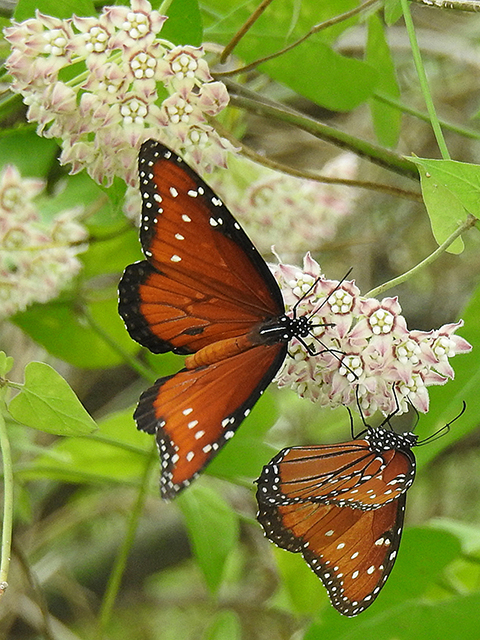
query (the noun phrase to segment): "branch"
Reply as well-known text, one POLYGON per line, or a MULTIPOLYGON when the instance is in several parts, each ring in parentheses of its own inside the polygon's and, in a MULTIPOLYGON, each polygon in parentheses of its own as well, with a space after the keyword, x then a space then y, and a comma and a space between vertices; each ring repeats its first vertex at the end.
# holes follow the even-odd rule
POLYGON ((332 143, 339 147, 347 149, 389 170, 418 181, 419 177, 417 169, 411 161, 393 152, 351 135, 306 116, 290 108, 263 97, 228 79, 224 79, 231 98, 231 104, 261 116, 291 124, 309 133, 318 138, 332 143))

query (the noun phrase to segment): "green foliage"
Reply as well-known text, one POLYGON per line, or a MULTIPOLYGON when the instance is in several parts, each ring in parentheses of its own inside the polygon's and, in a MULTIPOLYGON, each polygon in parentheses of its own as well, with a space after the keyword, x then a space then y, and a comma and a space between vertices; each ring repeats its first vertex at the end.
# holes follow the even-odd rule
POLYGON ((209 589, 213 592, 217 591, 221 583, 226 564, 232 551, 237 543, 239 534, 238 516, 228 503, 217 493, 211 489, 199 483, 186 490, 177 498, 177 502, 184 516, 187 529, 189 533, 193 550, 199 566, 203 573, 209 589))
POLYGON ((66 436, 81 435, 90 433, 96 429, 95 423, 86 411, 66 381, 49 365, 39 362, 30 362, 25 369, 25 381, 19 394, 12 399, 9 404, 9 412, 17 421, 29 426, 49 433, 66 436))
POLYGON ((240 622, 238 617, 233 611, 225 610, 219 612, 212 624, 208 628, 202 640, 241 640, 242 636, 240 622))
MULTIPOLYGON (((162 29, 162 37, 178 45, 183 44, 187 42, 193 46, 200 46, 203 40, 202 17, 197 0, 173 0, 168 9, 167 14, 169 18, 162 29)), ((162 4, 158 2, 156 9, 162 4)))
POLYGON ((5 352, 1 351, 0 352, 0 376, 2 377, 6 375, 11 369, 13 365, 14 361, 12 357, 5 354, 5 352))
MULTIPOLYGON (((0 624, 13 625, 1 633, 20 639, 68 635, 73 639, 99 637, 97 620, 119 548, 129 535, 134 541, 111 618, 106 617, 105 638, 157 640, 291 640, 371 640, 476 640, 478 632, 480 538, 478 512, 480 454, 476 437, 480 407, 480 297, 477 229, 462 234, 441 258, 395 290, 410 322, 426 330, 461 317, 466 325, 459 332, 475 349, 452 360, 456 378, 443 386, 429 387, 430 408, 414 428, 421 439, 434 433, 460 414, 464 400, 468 408, 444 436, 415 449, 418 478, 408 497, 407 517, 423 526, 406 529, 393 573, 374 604, 357 618, 345 619, 330 606, 325 588, 299 555, 283 551, 264 539, 255 517, 254 480, 279 448, 294 444, 336 442, 349 439, 349 420, 343 406, 332 412, 289 392, 265 393, 233 438, 196 481, 171 504, 163 504, 158 495, 158 469, 149 477, 155 438, 136 429, 133 408, 150 381, 134 380, 128 365, 142 366, 145 377, 170 375, 184 366, 180 355, 152 355, 131 340, 117 312, 117 284, 125 266, 143 258, 136 227, 123 215, 126 184, 117 177, 109 188, 97 185, 84 171, 74 176, 58 165, 59 141, 38 136, 17 98, 1 98, 0 169, 13 162, 24 176, 43 178, 48 186, 37 202, 45 221, 64 210, 79 207, 90 237, 79 257, 83 270, 55 301, 30 306, 1 327, 0 383, 20 392, 10 400, 5 413, 11 447, 15 484, 13 569, 0 624), (471 505, 472 523, 457 507, 459 493, 471 505), (12 382, 21 376, 16 367, 25 367, 25 385, 12 382), (39 584, 23 589, 32 574, 39 584), (42 622, 43 601, 51 613, 42 622), (135 509, 144 513, 136 529, 135 509), (55 371, 58 367, 75 390, 55 371)), ((480 175, 477 163, 479 131, 465 116, 478 109, 478 77, 471 73, 471 41, 465 38, 466 64, 445 47, 440 62, 429 46, 422 51, 439 114, 449 114, 457 123, 442 123, 453 160, 419 157, 438 154, 430 126, 412 116, 424 103, 407 49, 390 39, 390 24, 402 35, 400 0, 390 0, 319 30, 315 26, 359 7, 357 0, 285 0, 273 2, 241 38, 222 71, 257 63, 253 71, 233 76, 230 107, 219 120, 231 134, 245 133, 245 143, 284 163, 317 171, 335 150, 329 137, 325 143, 294 127, 305 123, 280 121, 281 110, 296 109, 309 114, 308 124, 327 121, 342 134, 341 145, 361 156, 359 176, 379 190, 361 189, 357 214, 345 220, 341 233, 318 251, 323 271, 329 276, 343 274, 353 264, 355 280, 375 286, 419 263, 472 215, 480 219, 480 175), (395 174, 405 159, 390 149, 398 147, 417 166, 424 205, 417 205, 418 183, 395 174), (269 100, 279 106, 279 120, 255 119, 256 107, 269 100), (252 100, 251 114, 234 102, 244 89, 252 100), (384 184, 397 188, 396 195, 385 194, 384 184), (356 37, 366 31, 366 44, 356 37)), ((177 44, 206 45, 207 59, 214 70, 218 50, 231 41, 259 5, 258 0, 166 0, 151 3, 169 14, 160 36, 177 44)), ((33 17, 36 10, 60 18, 96 15, 101 9, 89 0, 44 1, 19 0, 13 17, 19 21, 33 17)), ((429 36, 440 39, 449 31, 439 23, 429 36)), ((61 76, 68 84, 77 73, 74 63, 61 76)), ((463 15, 474 33, 480 17, 463 15)), ((252 176, 243 173, 241 186, 246 192, 252 176)), ((8 42, 2 41, 3 58, 8 55, 8 42)), ((298 254, 287 261, 300 263, 298 254)))
MULTIPOLYGON (((366 51, 366 62, 372 66, 377 72, 377 78, 376 91, 397 98, 401 95, 396 76, 395 69, 391 53, 385 35, 385 30, 378 16, 374 14, 368 19, 368 37, 366 51)), ((370 104, 375 134, 379 142, 388 147, 393 147, 397 145, 400 134, 401 120, 401 111, 372 98, 370 104)))
MULTIPOLYGON (((446 160, 434 160, 412 157, 412 161, 416 163, 420 171, 423 196, 431 222, 434 235, 439 245, 450 236, 466 218, 467 212, 478 218, 480 214, 480 169, 478 165, 446 160)), ((447 251, 454 253, 459 253, 463 251, 464 245, 461 238, 457 238, 447 251)))
POLYGON ((90 0, 65 0, 60 3, 53 0, 19 0, 16 7, 14 15, 15 20, 19 22, 35 16, 36 9, 42 13, 62 19, 70 18, 74 14, 81 16, 91 16, 95 15, 95 4, 90 0))

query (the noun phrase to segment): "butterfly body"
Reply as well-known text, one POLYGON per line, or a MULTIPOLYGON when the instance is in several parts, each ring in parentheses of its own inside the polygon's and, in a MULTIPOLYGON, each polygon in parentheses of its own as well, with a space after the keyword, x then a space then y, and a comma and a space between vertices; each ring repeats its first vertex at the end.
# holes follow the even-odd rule
POLYGON ((293 552, 300 552, 314 572, 319 576, 327 590, 333 606, 345 616, 357 616, 374 601, 384 584, 395 562, 403 526, 406 492, 413 482, 415 474, 415 459, 411 449, 418 440, 413 433, 397 434, 384 428, 368 429, 365 438, 335 445, 285 448, 265 466, 258 481, 257 499, 259 506, 257 517, 264 529, 266 536, 279 546, 293 552))
POLYGON ((162 466, 161 491, 164 498, 172 498, 191 482, 234 433, 280 368, 287 353, 287 345, 292 336, 305 337, 311 328, 308 318, 288 318, 279 286, 265 262, 238 223, 215 193, 182 159, 160 143, 150 140, 143 144, 139 156, 140 189, 143 201, 140 237, 145 259, 127 267, 119 284, 119 311, 132 338, 155 353, 171 352, 187 356, 184 369, 174 375, 161 378, 142 395, 134 415, 139 429, 156 436, 162 466))

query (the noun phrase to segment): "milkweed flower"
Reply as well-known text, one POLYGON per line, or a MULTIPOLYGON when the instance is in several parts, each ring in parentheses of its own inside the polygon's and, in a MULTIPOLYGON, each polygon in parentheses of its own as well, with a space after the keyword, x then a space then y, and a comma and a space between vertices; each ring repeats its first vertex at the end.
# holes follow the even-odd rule
POLYGON ((278 386, 292 388, 301 396, 331 407, 345 405, 355 409, 358 402, 364 415, 368 416, 379 410, 386 415, 396 411, 400 413, 406 412, 410 403, 420 412, 426 413, 429 407, 428 386, 444 384, 455 375, 448 358, 471 350, 471 344, 454 333, 464 322, 451 323, 430 331, 409 331, 397 297, 389 297, 379 300, 363 297, 353 281, 340 281, 326 279, 316 261, 307 252, 302 269, 291 265, 280 263, 271 267, 281 287, 288 315, 308 315, 314 328, 311 335, 302 344, 296 337, 292 340, 286 360, 276 377, 278 386), (304 345, 316 354, 311 356, 304 345))
POLYGON ((202 47, 177 46, 158 36, 167 17, 153 10, 148 0, 131 0, 131 6, 106 6, 99 17, 76 17, 64 21, 36 11, 36 17, 6 28, 3 32, 12 49, 5 65, 12 77, 11 90, 22 95, 28 108, 27 119, 37 123, 37 132, 42 136, 60 138, 62 149, 60 163, 71 163, 71 172, 75 173, 85 168, 93 179, 101 184, 110 185, 116 175, 135 187, 137 180, 136 160, 141 143, 150 138, 158 139, 189 158, 192 163, 203 167, 226 166, 227 152, 234 149, 231 144, 217 134, 206 118, 217 115, 228 104, 229 96, 224 84, 212 80, 202 47), (74 65, 79 73, 70 80, 64 71, 74 65), (191 153, 193 140, 196 153, 191 153))
POLYGON ((22 178, 17 168, 12 165, 7 165, 0 174, 0 318, 5 318, 25 309, 34 302, 45 302, 57 296, 61 291, 81 269, 81 264, 76 255, 86 249, 87 231, 77 220, 82 208, 60 212, 49 223, 42 221, 39 210, 33 199, 44 189, 44 182, 40 180, 22 178))

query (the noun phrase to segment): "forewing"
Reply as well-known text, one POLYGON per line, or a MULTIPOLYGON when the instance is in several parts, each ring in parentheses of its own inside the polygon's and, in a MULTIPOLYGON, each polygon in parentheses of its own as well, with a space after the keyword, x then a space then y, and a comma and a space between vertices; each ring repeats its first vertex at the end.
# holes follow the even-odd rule
POLYGON ((139 160, 140 188, 143 201, 140 237, 146 260, 128 266, 119 285, 119 311, 132 338, 156 353, 172 350, 179 353, 192 353, 215 341, 245 334, 261 321, 284 313, 284 306, 279 287, 265 262, 227 208, 202 179, 178 156, 158 142, 151 140, 142 145, 139 160))
POLYGON ((308 501, 336 504, 340 506, 347 505, 363 509, 374 509, 395 499, 409 488, 413 482, 415 470, 415 462, 413 453, 390 449, 379 454, 371 451, 369 442, 365 440, 354 440, 349 442, 339 444, 289 448, 281 451, 264 468, 258 481, 259 489, 264 501, 273 504, 281 504, 308 501))
POLYGON ((322 581, 327 590, 333 606, 342 614, 349 617, 356 616, 372 604, 386 581, 394 565, 402 533, 406 493, 377 509, 364 510, 331 504, 327 505, 311 502, 277 505, 266 504, 259 496, 259 510, 257 517, 264 529, 267 537, 279 546, 293 552, 301 552, 305 560, 322 581))
POLYGON ((231 437, 275 375, 286 355, 286 344, 276 344, 268 346, 262 345, 203 368, 189 370, 185 369, 172 376, 160 379, 142 395, 134 415, 138 428, 149 433, 155 433, 161 460, 161 494, 166 499, 171 499, 192 481, 231 437))

